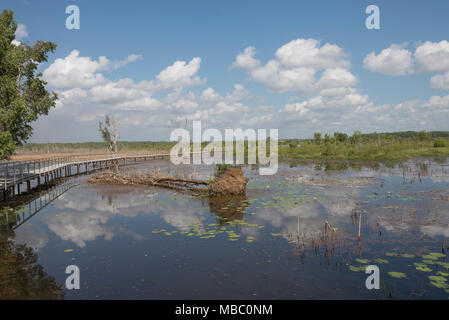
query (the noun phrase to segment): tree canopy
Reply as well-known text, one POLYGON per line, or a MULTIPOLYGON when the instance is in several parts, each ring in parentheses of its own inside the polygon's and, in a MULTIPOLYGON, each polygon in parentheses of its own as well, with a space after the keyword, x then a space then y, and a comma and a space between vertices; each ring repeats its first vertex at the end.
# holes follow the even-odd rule
POLYGON ((0 159, 7 159, 12 155, 16 147, 21 145, 31 137, 33 130, 30 124, 41 115, 47 115, 50 109, 55 106, 57 98, 56 92, 51 93, 45 89, 46 82, 41 79, 42 74, 37 71, 39 64, 47 61, 48 53, 56 50, 56 44, 37 40, 33 46, 15 41, 15 33, 17 25, 13 18, 13 10, 4 10, 0 15, 0 159))

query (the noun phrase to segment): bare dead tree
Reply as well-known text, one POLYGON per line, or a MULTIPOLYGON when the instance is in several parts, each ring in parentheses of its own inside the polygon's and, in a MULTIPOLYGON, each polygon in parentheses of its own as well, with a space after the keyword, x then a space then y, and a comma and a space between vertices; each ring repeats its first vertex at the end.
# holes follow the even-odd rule
POLYGON ((111 152, 116 153, 117 151, 117 143, 119 138, 118 129, 118 125, 115 117, 113 116, 106 115, 104 123, 100 121, 99 124, 99 131, 101 134, 104 141, 108 144, 108 148, 111 152))

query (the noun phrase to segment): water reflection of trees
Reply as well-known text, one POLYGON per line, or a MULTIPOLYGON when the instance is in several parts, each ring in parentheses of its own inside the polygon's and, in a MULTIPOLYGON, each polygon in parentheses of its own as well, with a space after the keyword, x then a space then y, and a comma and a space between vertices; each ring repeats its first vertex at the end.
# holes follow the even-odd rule
POLYGON ((38 256, 32 249, 24 244, 16 244, 11 240, 14 236, 14 232, 3 230, 0 234, 0 299, 63 299, 64 297, 61 286, 58 286, 54 278, 46 274, 42 266, 37 264, 38 256))
POLYGON ((208 202, 211 214, 215 214, 217 216, 219 224, 224 224, 230 221, 243 219, 244 215, 245 209, 248 205, 246 195, 241 195, 237 196, 208 196, 208 202))

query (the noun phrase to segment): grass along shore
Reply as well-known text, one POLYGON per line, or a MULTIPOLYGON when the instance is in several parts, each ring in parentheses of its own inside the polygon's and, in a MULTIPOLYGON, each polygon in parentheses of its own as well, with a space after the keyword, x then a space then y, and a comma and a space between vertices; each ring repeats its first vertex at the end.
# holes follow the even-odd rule
MULTIPOLYGON (((279 159, 328 159, 351 160, 402 160, 419 157, 449 156, 449 132, 422 132, 408 131, 406 132, 361 134, 357 132, 350 136, 343 133, 335 132, 333 136, 327 135, 322 136, 319 132, 314 134, 314 139, 279 139, 279 159)), ((28 156, 38 157, 40 155, 44 157, 51 155, 77 154, 104 153, 108 152, 106 143, 100 142, 85 142, 83 143, 28 143, 20 148, 12 159, 19 160, 28 156)), ((119 153, 169 152, 176 142, 156 142, 146 141, 138 142, 118 141, 118 147, 119 153)), ((203 146, 209 144, 205 142, 203 146)))
POLYGON ((362 160, 402 160, 419 157, 449 156, 449 139, 444 138, 420 140, 409 138, 391 139, 380 139, 376 141, 370 140, 356 142, 332 140, 318 143, 312 140, 299 142, 285 141, 280 141, 279 146, 279 159, 329 159, 362 160))

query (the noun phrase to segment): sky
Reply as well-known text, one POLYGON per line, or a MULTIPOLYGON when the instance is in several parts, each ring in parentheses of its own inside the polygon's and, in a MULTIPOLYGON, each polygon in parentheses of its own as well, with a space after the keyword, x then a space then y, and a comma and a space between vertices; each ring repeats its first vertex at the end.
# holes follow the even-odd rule
POLYGON ((15 41, 32 44, 37 40, 53 41, 58 48, 39 69, 49 90, 57 92, 59 97, 56 107, 33 124, 34 132, 31 143, 101 141, 97 125, 108 113, 118 120, 121 141, 167 141, 175 128, 189 126, 193 120, 201 120, 203 130, 207 128, 278 129, 280 138, 311 138, 314 132, 329 133, 336 131, 352 134, 356 130, 366 133, 414 130, 449 130, 449 1, 356 0, 274 1, 233 0, 221 1, 136 1, 59 1, 2 0, 2 9, 11 9, 19 25, 15 41), (69 4, 78 6, 80 13, 80 29, 66 29, 66 8, 69 4), (380 29, 367 29, 365 22, 369 15, 365 10, 370 4, 379 7, 380 29))

